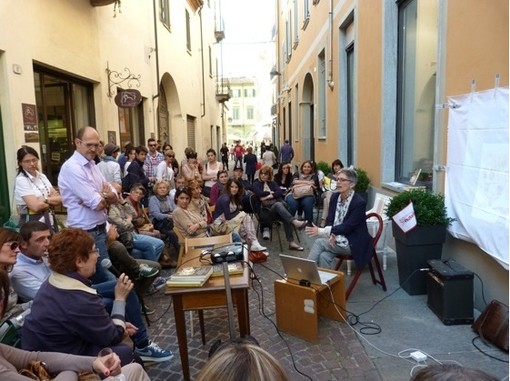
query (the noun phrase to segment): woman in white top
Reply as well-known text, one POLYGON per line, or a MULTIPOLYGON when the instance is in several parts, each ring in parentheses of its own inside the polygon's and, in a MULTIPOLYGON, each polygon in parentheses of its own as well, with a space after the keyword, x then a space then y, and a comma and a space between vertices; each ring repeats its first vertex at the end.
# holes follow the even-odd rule
POLYGON ((54 232, 59 231, 54 214, 51 208, 62 204, 62 200, 60 194, 54 189, 52 185, 44 174, 38 171, 39 156, 36 150, 28 146, 23 146, 17 152, 17 159, 19 167, 15 183, 15 191, 14 193, 16 206, 20 217, 19 226, 21 227, 26 221, 37 220, 46 224, 50 230, 54 232))
POLYGON ((269 149, 266 149, 266 150, 262 156, 263 165, 271 167, 273 167, 276 162, 276 157, 273 151, 269 149))
POLYGON ((157 180, 166 180, 169 185, 169 190, 174 189, 174 180, 175 172, 174 174, 173 164, 175 156, 174 152, 172 150, 168 150, 164 152, 164 160, 158 164, 156 171, 156 176, 157 180))
POLYGON ((127 160, 125 164, 124 165, 123 172, 123 176, 124 178, 127 174, 127 170, 130 165, 135 158, 136 156, 136 149, 132 146, 131 145, 125 153, 126 158, 127 156, 127 160))
POLYGON ((211 187, 216 183, 217 179, 217 175, 220 170, 223 170, 223 164, 217 161, 216 157, 216 153, 214 149, 210 148, 207 152, 207 161, 202 172, 202 179, 204 182, 204 184, 202 192, 205 197, 210 197, 211 187))

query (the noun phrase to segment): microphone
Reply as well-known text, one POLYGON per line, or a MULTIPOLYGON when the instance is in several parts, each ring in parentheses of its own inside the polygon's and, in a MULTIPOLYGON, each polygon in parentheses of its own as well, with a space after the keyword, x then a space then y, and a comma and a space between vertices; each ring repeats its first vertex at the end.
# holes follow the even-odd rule
POLYGON ((102 269, 103 268, 109 270, 115 277, 119 278, 121 274, 120 273, 112 264, 111 260, 107 258, 104 258, 101 262, 102 269))

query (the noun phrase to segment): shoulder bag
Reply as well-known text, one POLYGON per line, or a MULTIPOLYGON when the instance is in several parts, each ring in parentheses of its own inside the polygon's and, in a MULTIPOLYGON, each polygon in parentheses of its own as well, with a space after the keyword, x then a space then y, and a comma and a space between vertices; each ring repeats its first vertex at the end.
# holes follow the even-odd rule
POLYGON ((508 353, 509 349, 509 308, 504 304, 496 300, 492 300, 482 313, 476 320, 472 326, 473 330, 477 333, 484 342, 489 342, 508 353))
POLYGON ((309 196, 314 196, 314 189, 312 185, 303 183, 299 183, 301 184, 296 184, 292 186, 291 191, 292 197, 297 200, 298 199, 303 198, 309 196))

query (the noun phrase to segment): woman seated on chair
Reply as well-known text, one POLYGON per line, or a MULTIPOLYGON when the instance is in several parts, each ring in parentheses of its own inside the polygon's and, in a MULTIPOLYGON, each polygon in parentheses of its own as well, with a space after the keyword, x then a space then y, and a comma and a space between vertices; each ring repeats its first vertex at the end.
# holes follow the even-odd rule
POLYGON ((217 174, 217 180, 213 186, 212 186, 209 199, 209 205, 215 205, 229 178, 228 172, 224 170, 220 170, 217 174))
POLYGON ((190 208, 191 196, 191 192, 190 188, 187 187, 183 188, 177 188, 175 195, 175 202, 177 206, 173 213, 174 227, 184 238, 199 238, 207 236, 208 225, 206 220, 198 213, 194 210, 190 208))
POLYGON ((246 239, 249 245, 250 250, 255 251, 262 251, 267 250, 259 242, 256 236, 256 230, 253 224, 251 217, 242 210, 242 199, 244 191, 242 182, 238 179, 229 179, 222 194, 218 200, 213 215, 213 221, 211 225, 211 230, 214 235, 223 235, 233 233, 237 234, 246 239))
POLYGON ((285 195, 287 192, 290 188, 293 180, 292 167, 291 163, 281 163, 279 166, 278 172, 277 173, 274 177, 275 182, 281 187, 285 195))
POLYGON ((332 172, 328 174, 324 180, 324 187, 325 189, 321 196, 323 200, 323 210, 320 227, 325 227, 326 222, 328 214, 329 205, 330 203, 331 197, 334 193, 338 192, 336 184, 337 178, 340 173, 340 170, 344 168, 342 161, 337 159, 332 162, 332 172))
POLYGON ((173 229, 173 218, 172 213, 176 206, 169 196, 170 188, 168 181, 164 180, 158 180, 153 186, 154 195, 149 198, 149 215, 156 230, 160 232, 167 248, 169 248, 172 258, 176 260, 179 249, 178 239, 173 229))
MULTIPOLYGON (((22 369, 27 368, 29 363, 33 361, 43 361, 47 366, 49 372, 56 376, 60 380, 77 379, 77 372, 95 372, 105 377, 122 373, 126 377, 126 381, 143 381, 150 380, 140 364, 132 363, 121 369, 120 359, 117 354, 112 354, 112 361, 109 367, 105 364, 107 358, 99 358, 95 352, 93 356, 82 356, 53 352, 30 352, 0 343, 0 372, 4 380, 28 380, 33 379, 17 374, 22 369)), ((0 258, 8 259, 12 263, 16 262, 16 257, 19 250, 17 244, 21 239, 18 233, 7 229, 1 229, 0 236, 0 258)), ((10 284, 8 275, 4 268, 0 268, 0 320, 3 320, 7 308, 10 291, 10 284)))
POLYGON ((320 236, 315 241, 307 258, 315 261, 319 267, 328 268, 333 267, 335 257, 344 255, 353 257, 357 268, 361 268, 370 261, 372 253, 372 239, 367 228, 365 211, 366 203, 364 199, 353 191, 357 181, 356 171, 352 168, 342 169, 337 178, 337 187, 338 193, 334 193, 331 199, 326 227, 320 228, 314 225, 305 228, 305 233, 311 236, 320 236))
POLYGON ((190 203, 188 209, 193 212, 200 215, 206 221, 208 225, 212 222, 212 214, 206 197, 203 195, 202 182, 197 180, 189 180, 188 183, 188 187, 191 193, 191 198, 190 203))
POLYGON ((313 210, 316 192, 319 187, 319 182, 317 174, 313 170, 314 166, 311 161, 304 161, 301 166, 299 172, 295 173, 290 190, 285 199, 289 206, 289 211, 293 216, 297 210, 304 210, 305 219, 310 226, 313 221, 313 210), (297 191, 298 189, 303 191, 303 193, 297 191))
POLYGON ((283 201, 283 191, 273 180, 273 169, 268 166, 263 166, 259 171, 259 180, 253 184, 253 189, 256 197, 260 200, 261 206, 259 214, 260 226, 263 233, 263 238, 269 239, 270 229, 274 220, 278 217, 283 223, 286 236, 289 245, 289 249, 292 250, 304 251, 303 247, 294 241, 292 229, 292 225, 298 229, 303 229, 306 225, 306 221, 299 222, 287 209, 283 201))

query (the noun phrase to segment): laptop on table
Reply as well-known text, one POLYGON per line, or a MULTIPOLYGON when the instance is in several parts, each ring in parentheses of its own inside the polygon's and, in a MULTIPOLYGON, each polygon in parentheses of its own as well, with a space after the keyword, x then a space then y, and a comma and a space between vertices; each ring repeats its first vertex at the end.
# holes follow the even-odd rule
POLYGON ((299 284, 300 280, 307 280, 314 285, 327 285, 332 280, 338 276, 334 273, 319 270, 316 263, 312 260, 281 254, 279 255, 285 272, 287 281, 299 284))

